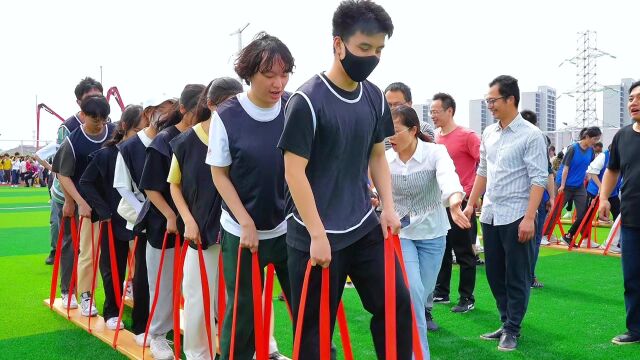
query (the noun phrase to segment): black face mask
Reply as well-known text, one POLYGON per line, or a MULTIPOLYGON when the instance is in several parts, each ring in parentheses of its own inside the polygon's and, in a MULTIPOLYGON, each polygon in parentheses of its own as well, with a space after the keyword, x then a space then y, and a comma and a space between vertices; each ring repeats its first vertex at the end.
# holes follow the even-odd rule
POLYGON ((357 56, 349 51, 345 43, 345 49, 346 53, 344 59, 340 60, 343 67, 348 76, 355 82, 361 82, 367 79, 367 77, 371 74, 378 64, 380 60, 376 55, 368 56, 357 56))

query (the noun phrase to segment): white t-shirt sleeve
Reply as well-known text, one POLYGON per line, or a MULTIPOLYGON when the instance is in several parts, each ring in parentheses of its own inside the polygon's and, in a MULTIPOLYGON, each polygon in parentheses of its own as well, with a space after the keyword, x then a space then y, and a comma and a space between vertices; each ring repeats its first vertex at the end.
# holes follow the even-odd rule
POLYGON ((58 144, 54 142, 44 147, 38 151, 37 150, 36 154, 40 159, 45 160, 55 155, 59 146, 58 144))
POLYGON ((132 183, 132 178, 128 169, 121 154, 118 152, 117 156, 115 168, 114 172, 114 176, 113 187, 117 189, 122 188, 126 189, 133 192, 132 183))
POLYGON ((230 154, 228 137, 226 129, 217 112, 214 112, 210 125, 208 149, 206 159, 206 163, 209 165, 219 167, 227 167, 233 162, 230 154))
POLYGON ((606 158, 604 152, 598 155, 590 164, 588 168, 587 173, 590 174, 599 175, 602 168, 604 168, 605 164, 605 160, 606 158))

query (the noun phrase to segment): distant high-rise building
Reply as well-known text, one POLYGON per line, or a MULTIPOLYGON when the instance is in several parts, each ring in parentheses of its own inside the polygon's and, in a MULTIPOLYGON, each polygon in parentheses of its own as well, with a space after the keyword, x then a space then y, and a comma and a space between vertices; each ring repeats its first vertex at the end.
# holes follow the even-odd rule
POLYGON ((495 121, 484 100, 482 99, 475 100, 471 100, 469 103, 469 128, 475 131, 479 134, 481 134, 487 126, 493 124, 495 121))
POLYGON ((523 110, 527 109, 536 112, 538 122, 537 125, 543 131, 556 131, 556 90, 548 86, 539 86, 537 92, 521 92, 520 109, 523 110))
POLYGON ((616 85, 605 86, 603 89, 603 127, 619 128, 627 125, 631 123, 630 116, 627 107, 628 96, 630 87, 634 80, 629 78, 622 79, 620 84, 616 85))

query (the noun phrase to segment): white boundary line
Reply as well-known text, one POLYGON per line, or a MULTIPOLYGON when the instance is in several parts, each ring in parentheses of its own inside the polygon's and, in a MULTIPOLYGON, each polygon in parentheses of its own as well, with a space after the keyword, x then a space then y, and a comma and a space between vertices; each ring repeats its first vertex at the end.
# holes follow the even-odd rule
POLYGON ((16 207, 0 208, 0 211, 7 210, 14 210, 33 209, 39 209, 50 208, 50 205, 45 205, 47 206, 42 205, 44 206, 36 206, 20 207, 16 207))

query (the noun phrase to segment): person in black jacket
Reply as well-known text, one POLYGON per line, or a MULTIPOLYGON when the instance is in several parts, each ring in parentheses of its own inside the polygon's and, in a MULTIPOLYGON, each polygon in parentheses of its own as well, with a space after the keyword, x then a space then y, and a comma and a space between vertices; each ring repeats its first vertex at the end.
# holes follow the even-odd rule
POLYGON ((160 282, 158 300, 149 330, 150 346, 154 359, 159 360, 168 360, 174 358, 173 351, 169 345, 166 335, 173 327, 173 269, 175 250, 180 244, 176 242, 176 235, 182 232, 183 226, 172 200, 167 179, 173 153, 169 144, 174 138, 194 125, 196 119, 195 112, 199 97, 206 86, 199 84, 186 85, 174 110, 164 119, 159 127, 160 131, 146 150, 146 158, 144 168, 141 175, 140 187, 146 194, 150 203, 147 209, 143 209, 139 217, 145 217, 143 223, 147 232, 147 241, 146 254, 150 299, 154 299, 157 282, 160 282), (162 273, 158 274, 165 233, 168 233, 162 273))
POLYGON ((210 340, 213 345, 212 352, 215 353, 216 335, 214 300, 218 272, 220 219, 222 198, 218 193, 211 179, 210 167, 205 163, 212 111, 227 98, 242 92, 242 85, 236 80, 228 77, 215 79, 202 94, 196 113, 198 124, 173 139, 171 143, 173 154, 168 180, 173 200, 185 225, 184 239, 190 241, 184 264, 184 276, 182 284, 184 296, 184 351, 188 359, 209 359, 209 348, 205 323, 209 322, 211 329, 210 340), (210 310, 210 318, 205 317, 203 305, 203 286, 201 282, 200 265, 197 244, 202 247, 208 285, 211 296, 208 306, 210 310))
POLYGON ((102 148, 91 154, 89 163, 80 180, 80 187, 92 209, 92 222, 101 221, 102 234, 99 265, 105 293, 105 299, 103 313, 107 328, 114 330, 118 327, 122 329, 124 326, 122 322, 118 323, 119 304, 122 292, 121 284, 124 278, 129 247, 129 242, 132 238, 132 232, 126 229, 126 221, 118 214, 117 209, 121 197, 117 190, 113 188, 114 171, 118 152, 117 144, 133 135, 145 125, 141 123, 142 107, 130 105, 124 111, 113 137, 104 144, 102 148), (117 269, 112 268, 111 257, 112 251, 116 259, 117 269), (109 226, 111 226, 113 237, 109 236, 109 226), (113 274, 113 270, 117 270, 117 274, 113 274))

